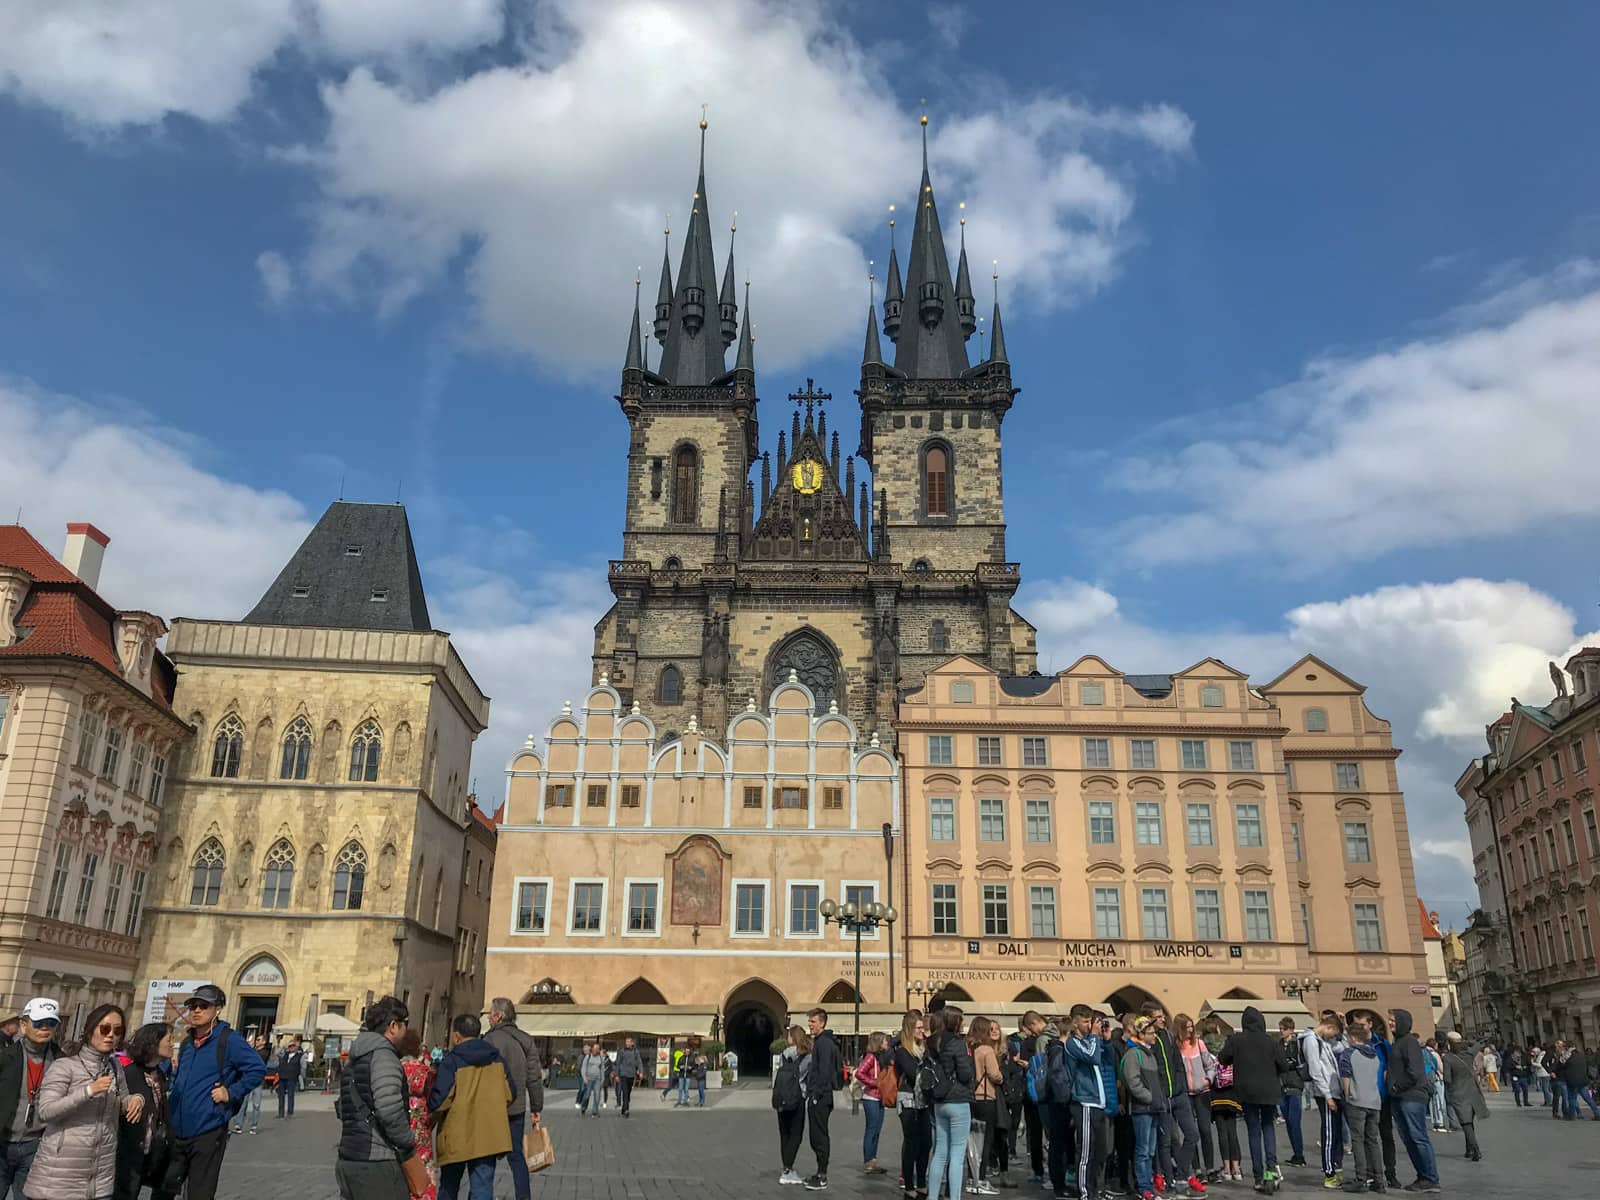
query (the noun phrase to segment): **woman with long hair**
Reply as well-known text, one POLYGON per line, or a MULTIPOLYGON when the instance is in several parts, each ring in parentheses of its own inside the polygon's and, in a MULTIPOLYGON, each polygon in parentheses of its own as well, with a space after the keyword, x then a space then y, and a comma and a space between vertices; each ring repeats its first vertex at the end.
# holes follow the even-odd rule
MULTIPOLYGON (((1242 1158, 1237 1126, 1243 1110, 1235 1092, 1232 1067, 1219 1067, 1213 1076, 1211 1094, 1211 1114, 1218 1141, 1218 1150, 1221 1163, 1220 1180, 1243 1182, 1242 1158)), ((1207 1017, 1200 1023, 1197 1030, 1199 1038, 1213 1057, 1224 1044, 1226 1040, 1223 1024, 1213 1017, 1207 1017)))
POLYGON ((116 1200, 137 1200, 143 1186, 151 1187, 152 1200, 168 1200, 176 1194, 163 1189, 170 1159, 171 1143, 168 1102, 172 1045, 168 1026, 163 1022, 142 1025, 127 1043, 126 1055, 129 1060, 123 1070, 128 1095, 141 1098, 138 1119, 124 1122, 120 1127, 115 1194, 116 1200))
POLYGON ((1184 1077, 1199 1133, 1199 1148, 1206 1183, 1211 1182, 1221 1174, 1216 1168, 1211 1106, 1211 1089, 1217 1066, 1214 1056, 1196 1034, 1195 1021, 1184 1012, 1174 1015, 1172 1023, 1174 1038, 1184 1070, 1184 1077))
MULTIPOLYGON (((408 1027, 407 1032, 396 1047, 407 1089, 407 1104, 408 1122, 413 1135, 419 1160, 427 1169, 433 1182, 419 1200, 435 1200, 437 1189, 437 1171, 433 1164, 432 1126, 426 1100, 436 1078, 437 1072, 423 1046, 420 1033, 415 1027, 408 1027)), ((522 1153, 522 1147, 513 1147, 513 1153, 522 1153)))
POLYGON ((141 1121, 144 1109, 143 1098, 130 1095, 115 1056, 125 1036, 126 1018, 120 1006, 104 1004, 89 1012, 84 1039, 76 1053, 58 1058, 47 1067, 38 1094, 37 1113, 46 1128, 23 1191, 28 1200, 114 1200, 120 1121, 141 1121))
POLYGON ((863 1170, 869 1174, 883 1174, 886 1170, 877 1164, 877 1155, 884 1115, 879 1080, 880 1073, 887 1067, 889 1061, 887 1036, 879 1031, 869 1035, 866 1052, 856 1067, 855 1079, 861 1086, 865 1124, 863 1146, 863 1170))
POLYGON ((782 1170, 779 1179, 780 1184, 802 1185, 804 1180, 793 1167, 805 1132, 806 1112, 805 1098, 810 1080, 811 1055, 814 1043, 809 1033, 800 1025, 791 1025, 787 1032, 787 1042, 774 1073, 773 1102, 778 1124, 782 1170))
POLYGON ((929 1166, 929 1188, 935 1193, 948 1182, 948 1194, 952 1200, 961 1198, 967 1138, 971 1127, 975 1080, 973 1059, 962 1033, 963 1013, 958 1007, 947 1005, 939 1013, 930 1015, 930 1020, 937 1022, 939 1030, 936 1036, 930 1036, 927 1053, 933 1060, 944 1083, 942 1095, 934 1099, 934 1143, 929 1166))
POLYGON ((1005 1139, 1000 1128, 1001 1114, 1005 1112, 1002 1090, 1004 1077, 993 1035, 998 1029, 987 1017, 977 1016, 971 1023, 967 1040, 973 1056, 975 1083, 972 1106, 973 1134, 978 1144, 974 1155, 977 1177, 975 1184, 969 1184, 969 1191, 979 1195, 995 1195, 998 1191, 988 1177, 991 1162, 999 1161, 1003 1173, 1005 1160, 1005 1139))
POLYGON ((900 1039, 894 1051, 893 1066, 899 1080, 897 1105, 902 1132, 901 1184, 906 1200, 928 1200, 928 1167, 932 1144, 932 1112, 916 1094, 916 1077, 926 1051, 926 1023, 920 1011, 912 1010, 903 1017, 900 1039))

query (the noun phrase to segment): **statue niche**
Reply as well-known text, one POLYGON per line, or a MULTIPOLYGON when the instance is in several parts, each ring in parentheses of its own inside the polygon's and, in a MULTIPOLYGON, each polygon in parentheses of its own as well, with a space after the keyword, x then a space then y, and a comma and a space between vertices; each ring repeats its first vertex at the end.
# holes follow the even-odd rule
POLYGON ((826 713, 831 701, 840 699, 838 658, 832 647, 820 634, 808 629, 793 634, 776 648, 769 659, 767 671, 767 689, 769 694, 788 679, 791 671, 813 692, 817 713, 826 713))

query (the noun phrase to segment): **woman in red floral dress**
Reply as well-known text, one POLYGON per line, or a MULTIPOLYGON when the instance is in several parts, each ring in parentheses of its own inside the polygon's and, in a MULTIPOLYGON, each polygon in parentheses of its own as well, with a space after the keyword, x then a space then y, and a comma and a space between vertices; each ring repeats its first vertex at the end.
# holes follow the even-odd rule
POLYGON ((424 1195, 423 1200, 436 1200, 437 1172, 433 1165, 434 1154, 426 1098, 436 1076, 435 1069, 425 1054, 419 1033, 413 1028, 398 1045, 408 1092, 408 1110, 411 1129, 415 1139, 418 1154, 435 1182, 424 1195))

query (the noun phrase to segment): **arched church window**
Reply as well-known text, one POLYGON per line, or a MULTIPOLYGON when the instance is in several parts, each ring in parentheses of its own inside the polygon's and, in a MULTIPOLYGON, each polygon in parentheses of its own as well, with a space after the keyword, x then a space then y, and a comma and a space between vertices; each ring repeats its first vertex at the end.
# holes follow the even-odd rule
POLYGON ((830 701, 841 698, 837 658, 831 646, 819 635, 809 630, 802 630, 788 639, 773 653, 768 665, 768 688, 769 692, 788 680, 791 671, 811 690, 819 713, 827 712, 830 701))
POLYGON ((924 558, 919 558, 912 563, 912 571, 917 574, 927 574, 931 569, 931 565, 928 559, 924 558))
POLYGON ((932 653, 945 653, 947 649, 947 638, 944 620, 936 619, 930 623, 929 648, 932 653))
POLYGON ((285 839, 280 839, 270 849, 265 859, 263 875, 262 908, 268 910, 289 909, 295 866, 295 853, 291 844, 285 839))
POLYGON ((375 782, 378 776, 382 747, 382 733, 376 721, 368 720, 358 727, 352 739, 348 780, 359 782, 375 782))
POLYGON ((950 513, 949 474, 949 454, 944 446, 934 445, 927 449, 924 458, 924 498, 926 515, 932 517, 947 517, 950 513))
POLYGON ((671 556, 666 559, 664 565, 665 569, 670 572, 676 572, 682 570, 682 564, 680 559, 675 556, 671 556))
POLYGON ((697 521, 698 456, 694 446, 684 445, 677 450, 674 457, 672 508, 672 521, 681 524, 693 524, 697 521))
POLYGON ((364 849, 358 842, 353 841, 346 844, 341 850, 336 861, 332 905, 335 910, 357 911, 362 907, 367 859, 364 849))
POLYGON ((216 838, 208 838, 197 850, 192 863, 191 905, 215 906, 219 902, 225 864, 225 853, 221 844, 216 838))
POLYGON ((660 672, 658 688, 658 700, 664 704, 676 704, 681 702, 682 696, 681 674, 677 667, 669 664, 660 672))
POLYGON ((219 724, 214 740, 211 776, 218 778, 238 778, 243 744, 244 728, 238 716, 231 714, 219 724))
POLYGON ((288 728, 283 739, 280 778, 291 780, 303 780, 307 778, 311 751, 311 728, 304 716, 295 719, 288 728))

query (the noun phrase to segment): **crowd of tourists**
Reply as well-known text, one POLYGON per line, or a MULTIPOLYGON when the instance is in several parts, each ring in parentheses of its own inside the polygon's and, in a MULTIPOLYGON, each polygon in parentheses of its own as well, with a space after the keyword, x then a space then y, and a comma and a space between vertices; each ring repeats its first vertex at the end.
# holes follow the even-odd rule
MULTIPOLYGON (((899 1184, 907 1200, 956 1200, 1016 1188, 1025 1165, 1027 1184, 1047 1188, 1055 1200, 1204 1195, 1211 1186, 1250 1183, 1257 1192, 1272 1194, 1284 1184, 1284 1166, 1304 1169, 1322 1188, 1350 1192, 1441 1192, 1433 1132, 1461 1131, 1467 1160, 1481 1160, 1475 1125, 1487 1115, 1482 1057, 1456 1034, 1423 1044, 1407 1010, 1323 1012, 1309 1030, 1284 1017, 1272 1033, 1258 1009, 1245 1007, 1237 1031, 1213 1016, 1198 1021, 1148 1000, 1137 1013, 1111 1014, 1080 1003, 1059 1023, 1029 1010, 1009 1033, 996 1022, 935 1001, 927 1011, 908 1011, 898 1033, 871 1035, 859 1063, 846 1064, 821 1008, 790 1029, 772 1081, 781 1159, 780 1183, 825 1190, 831 1158, 829 1126, 836 1091, 849 1087, 864 1109, 863 1170, 876 1174, 893 1169, 878 1162, 879 1136, 886 1111, 896 1112, 902 1130, 899 1184), (1303 1120, 1316 1116, 1316 1162, 1307 1162, 1303 1120), (796 1166, 807 1131, 816 1163, 806 1176, 796 1166), (1403 1184, 1397 1170, 1402 1147, 1415 1177, 1403 1184), (1289 1144, 1279 1158, 1279 1123, 1289 1144)), ((1577 1079, 1586 1068, 1581 1053, 1562 1046, 1560 1067, 1577 1079)), ((1512 1051, 1505 1059, 1514 1084, 1529 1056, 1512 1051)))

